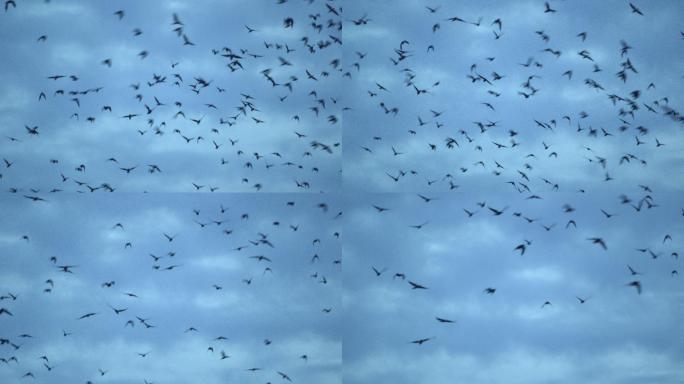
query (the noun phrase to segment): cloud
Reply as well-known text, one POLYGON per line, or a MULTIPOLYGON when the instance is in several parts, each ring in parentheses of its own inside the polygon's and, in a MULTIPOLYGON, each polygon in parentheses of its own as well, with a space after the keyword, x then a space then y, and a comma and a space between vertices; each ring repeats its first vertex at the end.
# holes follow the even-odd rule
POLYGON ((21 346, 18 350, 2 349, 2 358, 17 356, 19 363, 0 371, 0 380, 13 381, 30 370, 38 379, 61 381, 78 380, 143 381, 179 383, 192 376, 205 382, 281 380, 276 371, 285 372, 295 380, 340 383, 341 343, 338 321, 341 304, 340 269, 331 262, 339 257, 339 245, 333 233, 340 230, 334 216, 340 209, 334 196, 311 194, 272 195, 190 194, 139 194, 120 199, 112 195, 55 195, 41 206, 21 197, 15 201, 2 200, 3 211, 10 220, 3 222, 3 234, 28 232, 29 242, 6 235, 8 240, 0 243, 0 252, 13 256, 2 259, 2 295, 15 294, 18 299, 4 298, 1 304, 15 315, 2 318, 6 338, 21 346), (273 261, 267 265, 248 257, 262 253, 273 261), (48 372, 37 357, 47 355, 52 370, 48 372), (74 265, 73 274, 58 271, 57 265, 74 265), (321 259, 316 264, 309 261, 314 251, 321 259), (271 248, 256 241, 265 238, 275 247, 271 248), (263 370, 253 374, 246 369, 259 366, 263 370), (229 339, 224 343, 214 339, 222 334, 229 339), (221 360, 221 349, 232 357, 221 360), (321 308, 333 308, 333 312, 325 315, 321 308), (290 223, 298 225, 297 233, 288 227, 290 223), (103 377, 98 373, 98 368, 108 371, 103 377), (233 249, 240 246, 249 246, 241 252, 233 249), (175 237, 170 243, 163 232, 175 237), (317 206, 326 202, 327 212, 317 206), (150 352, 144 359, 136 354, 150 352), (90 312, 96 315, 79 319, 90 312), (308 362, 299 357, 306 353, 308 362), (319 282, 325 276, 327 284, 319 282))

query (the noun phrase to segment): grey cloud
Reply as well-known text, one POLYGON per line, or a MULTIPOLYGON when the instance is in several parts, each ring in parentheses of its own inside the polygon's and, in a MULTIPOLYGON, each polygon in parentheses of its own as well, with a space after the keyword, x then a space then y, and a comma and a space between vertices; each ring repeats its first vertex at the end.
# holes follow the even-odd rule
POLYGON ((55 1, 23 3, 1 15, 0 44, 9 55, 0 65, 0 123, 3 128, 1 177, 0 270, 0 305, 15 315, 0 315, 1 337, 18 345, 0 344, 0 357, 20 359, 0 366, 0 380, 15 382, 30 370, 39 382, 155 382, 285 382, 279 371, 300 383, 604 383, 681 383, 683 352, 679 342, 682 290, 679 276, 684 214, 681 100, 682 3, 631 1, 644 15, 632 13, 629 1, 548 1, 555 12, 545 12, 544 0, 428 3, 424 1, 200 1, 93 3, 55 1), (190 47, 171 30, 174 12, 182 19, 190 47), (243 69, 229 68, 225 47, 240 55, 243 69), (49 257, 75 266, 73 275, 59 272, 49 257), (54 95, 55 90, 81 90, 104 87, 84 95, 54 95), (212 83, 195 94, 190 87, 197 77, 212 83), (53 74, 76 75, 79 81, 46 79, 53 74), (39 126, 40 136, 30 136, 23 126, 39 126), (50 356, 51 372, 42 365, 41 355, 50 356), (148 85, 155 75, 167 78, 162 84, 148 85), (282 26, 287 16, 294 17, 293 29, 282 26), (122 21, 112 13, 125 8, 122 21), (109 306, 129 309, 118 315, 109 306), (163 170, 150 174, 149 163, 163 170), (428 288, 414 290, 408 281, 428 288), (171 243, 162 234, 178 235, 171 243), (100 63, 111 57, 111 69, 100 63), (117 193, 105 193, 104 182, 117 193))

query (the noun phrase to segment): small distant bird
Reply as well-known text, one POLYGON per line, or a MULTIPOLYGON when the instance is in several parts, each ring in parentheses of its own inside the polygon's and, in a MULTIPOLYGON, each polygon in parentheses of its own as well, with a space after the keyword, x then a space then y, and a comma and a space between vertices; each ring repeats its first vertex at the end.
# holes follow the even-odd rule
POLYGON ((433 337, 429 338, 424 338, 415 340, 410 342, 411 343, 419 345, 423 345, 422 344, 433 339, 433 337))
POLYGON ((5 11, 6 13, 11 5, 14 8, 16 8, 16 4, 14 0, 6 0, 5 5, 5 11))
POLYGON ((642 286, 640 282, 640 281, 635 280, 625 285, 630 286, 637 288, 636 289, 638 294, 641 294, 642 290, 642 286))
POLYGON ((597 244, 601 246, 604 250, 607 250, 607 247, 603 239, 601 238, 593 237, 595 238, 587 238, 587 240, 592 241, 593 244, 597 244))
POLYGON ((544 13, 555 13, 556 11, 556 10, 551 8, 548 2, 546 2, 544 3, 545 7, 544 13))
POLYGON ((643 14, 640 9, 630 2, 629 5, 632 12, 633 13, 635 13, 641 16, 643 16, 643 14))
POLYGON ((388 208, 384 208, 376 205, 373 205, 373 206, 377 211, 381 213, 382 212, 390 210, 388 208))
POLYGON ((523 243, 521 244, 520 244, 513 249, 516 251, 520 251, 520 255, 524 255, 524 254, 526 250, 526 245, 527 244, 523 243))
POLYGON ((79 317, 78 320, 87 318, 97 315, 97 313, 88 313, 86 314, 85 314, 79 317))
POLYGON ((411 281, 408 281, 409 283, 412 287, 412 289, 428 289, 428 288, 422 285, 415 283, 411 281))
POLYGON ((485 288, 483 292, 487 294, 493 295, 496 291, 496 288, 488 287, 489 288, 485 288))

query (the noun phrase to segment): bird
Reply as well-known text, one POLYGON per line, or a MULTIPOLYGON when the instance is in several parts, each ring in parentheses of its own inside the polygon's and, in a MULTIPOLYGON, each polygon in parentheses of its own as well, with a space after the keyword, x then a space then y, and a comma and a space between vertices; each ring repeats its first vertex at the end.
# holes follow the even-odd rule
POLYGON ((417 345, 421 345, 429 341, 435 339, 431 337, 432 338, 423 338, 411 341, 409 342, 417 345))
POLYGON ((598 244, 600 246, 605 250, 607 250, 607 247, 603 239, 601 238, 595 237, 591 237, 593 238, 586 238, 594 244, 598 244))
POLYGON ((432 198, 424 196, 425 195, 418 194, 418 197, 425 202, 428 203, 434 200, 436 200, 436 198, 432 198))
POLYGON ((72 265, 63 265, 59 266, 55 266, 62 272, 68 273, 72 273, 73 274, 72 268, 76 268, 78 266, 72 265))
POLYGON ((110 305, 109 306, 115 313, 117 315, 121 313, 126 311, 127 309, 128 308, 123 308, 119 309, 115 308, 110 305))
POLYGON ((375 208, 377 212, 381 213, 389 210, 388 208, 384 208, 376 205, 373 205, 373 208, 375 208))
POLYGON ((635 6, 635 5, 630 2, 629 5, 632 13, 639 14, 637 15, 643 16, 643 14, 640 9, 635 6))
POLYGON ((544 13, 555 13, 556 11, 556 10, 551 8, 548 2, 545 2, 544 4, 545 8, 544 13))
POLYGON ((89 318, 94 316, 98 314, 94 312, 89 312, 91 313, 87 313, 79 317, 78 320, 83 319, 89 318))
POLYGON ((413 282, 409 280, 408 282, 411 286, 412 288, 410 289, 428 289, 428 288, 424 286, 413 282))
POLYGON ((625 285, 634 287, 639 295, 641 294, 642 290, 642 286, 640 281, 636 280, 625 285))
POLYGON ((410 225, 409 227, 417 229, 421 229, 430 222, 426 221, 422 223, 417 225, 410 225))
POLYGON ((524 255, 526 249, 526 245, 527 244, 523 243, 516 246, 514 250, 519 251, 520 251, 520 255, 524 255))
POLYGON ((631 275, 633 276, 637 275, 641 275, 641 273, 636 271, 637 270, 634 270, 631 266, 627 265, 627 267, 629 270, 631 275))

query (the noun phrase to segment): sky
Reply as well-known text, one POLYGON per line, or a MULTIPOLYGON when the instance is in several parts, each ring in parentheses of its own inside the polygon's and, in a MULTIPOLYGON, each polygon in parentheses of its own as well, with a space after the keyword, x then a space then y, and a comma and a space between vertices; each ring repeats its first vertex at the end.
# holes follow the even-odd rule
POLYGON ((607 159, 607 170, 617 183, 631 185, 643 182, 678 190, 682 188, 681 172, 670 172, 682 165, 682 124, 664 116, 653 101, 681 110, 682 68, 681 3, 668 1, 641 2, 643 17, 631 12, 627 1, 577 1, 551 1, 557 13, 544 13, 543 1, 521 1, 511 2, 481 1, 458 5, 444 2, 435 14, 430 12, 424 6, 437 7, 440 3, 409 1, 390 7, 385 2, 350 2, 345 11, 358 18, 366 12, 373 21, 364 26, 351 26, 345 30, 345 57, 367 52, 361 71, 350 88, 351 99, 364 101, 351 104, 352 110, 345 114, 344 145, 344 180, 349 189, 386 192, 450 191, 446 174, 452 175, 454 184, 479 188, 485 183, 499 185, 501 181, 490 177, 497 161, 509 170, 531 164, 539 174, 571 185, 591 181, 604 176, 593 155, 607 159), (614 106, 607 95, 613 94, 626 98, 634 90, 641 90, 635 117, 618 115, 619 109, 628 110, 625 101, 614 106), (616 75, 628 57, 638 73, 629 72, 624 84, 616 75), (394 66, 390 59, 398 59, 395 50, 405 40, 404 48, 411 56, 394 66), (641 167, 637 160, 619 165, 620 158, 627 153, 648 161, 648 168, 641 167), (531 86, 539 91, 527 99, 517 92, 532 93, 521 85, 532 75, 531 86), (429 91, 418 95, 413 87, 406 84, 407 69, 415 76, 412 82, 420 89, 429 91), (586 78, 598 82, 605 91, 592 89, 585 85, 586 78), (454 16, 472 23, 482 18, 480 26, 446 20, 454 16), (498 124, 482 134, 476 122, 498 124), (620 56, 621 40, 633 48, 624 57, 620 56), (502 21, 501 38, 495 39, 493 31, 498 32, 498 25, 491 25, 497 18, 502 21), (381 104, 400 109, 397 115, 384 113, 381 104), (454 138, 460 144, 451 149, 445 147, 446 138, 454 138), (473 83, 469 76, 483 75, 492 85, 480 81, 473 83), (544 123, 557 122, 552 131, 536 124, 535 120, 544 123), (583 50, 588 51, 593 62, 578 55, 583 50), (396 182, 385 173, 397 178, 401 170, 407 174, 396 182), (642 136, 635 128, 641 126, 650 130, 642 136), (392 22, 406 14, 412 15, 400 23, 392 22), (597 130, 597 137, 589 136, 589 126, 597 130), (537 31, 549 36, 548 44, 544 42, 537 31), (646 143, 636 147, 635 135, 646 143), (558 58, 543 49, 561 52, 558 58), (523 67, 530 57, 534 60, 530 67, 523 67), (561 75, 572 69, 572 79, 561 75), (492 142, 508 146, 498 150, 492 142), (659 112, 649 112, 642 102, 659 112), (665 145, 656 149, 656 138, 665 145), (585 42, 576 34, 587 33, 585 42), (517 131, 517 136, 509 137, 509 130, 517 131), (403 154, 394 157, 392 147, 403 154), (494 81, 493 71, 503 77, 494 81), (434 34, 431 29, 437 23, 440 27, 434 34), (511 138, 519 144, 511 148, 511 138), (594 64, 598 65, 600 72, 594 72, 594 64), (435 118, 431 111, 442 112, 435 118), (619 126, 629 126, 623 133, 619 126), (601 128, 611 135, 604 137, 601 128), (543 142, 551 147, 544 151, 543 142), (552 151, 557 157, 547 158, 552 151), (494 110, 481 103, 490 103, 494 110), (376 83, 389 91, 380 90, 376 83), (524 157, 534 153, 536 158, 524 157), (426 124, 420 127, 419 118, 426 124))
POLYGON ((2 345, 2 358, 17 357, 18 361, 2 365, 0 381, 20 382, 23 375, 32 371, 36 382, 64 383, 68 382, 123 383, 128 382, 181 383, 191 381, 209 383, 282 381, 277 372, 283 372, 296 382, 340 383, 341 375, 341 279, 339 233, 339 203, 334 195, 276 194, 261 197, 250 194, 214 194, 198 199, 192 194, 134 194, 119 198, 112 194, 64 195, 60 200, 41 205, 31 203, 3 204, 2 249, 1 287, 3 296, 10 292, 18 298, 1 301, 14 316, 2 315, 2 335, 20 348, 2 345), (39 356, 47 356, 51 370, 47 370, 39 356), (57 267, 65 265, 75 265, 67 274, 57 267), (221 360, 221 350, 231 357, 221 360), (117 315, 113 309, 127 309, 117 315), (137 317, 146 319, 149 329, 137 317), (79 319, 90 312, 95 316, 79 319), (101 377, 98 369, 108 372, 101 377), (264 256, 268 261, 251 257, 264 256))
POLYGON ((684 379, 681 317, 684 300, 678 255, 684 252, 684 120, 682 116, 684 3, 675 1, 487 0, 472 2, 316 0, 101 2, 13 0, 0 11, 0 45, 7 56, 0 63, 0 211, 0 375, 1 382, 184 383, 403 383, 681 383, 684 379))
POLYGON ((342 56, 336 42, 319 49, 317 43, 330 35, 340 37, 337 27, 327 27, 327 15, 321 16, 325 31, 311 33, 308 13, 323 13, 322 4, 258 2, 252 7, 243 7, 240 2, 204 1, 199 7, 188 1, 96 3, 60 0, 23 2, 3 13, 1 48, 11 53, 2 64, 2 123, 4 134, 19 141, 3 140, 3 157, 14 163, 11 169, 3 169, 3 179, 15 188, 72 191, 89 190, 74 179, 96 188, 105 182, 116 190, 128 192, 196 192, 193 183, 203 186, 200 193, 216 187, 215 192, 293 192, 305 189, 316 192, 334 190, 340 185, 340 152, 341 129, 327 118, 341 119, 341 100, 336 104, 342 74, 330 64, 342 56), (331 153, 310 146, 315 141, 331 147, 331 153), (309 34, 314 53, 299 39, 309 34), (295 21, 292 28, 283 28, 283 21, 290 16, 295 21), (38 126, 39 135, 29 135, 25 127, 38 126), (268 69, 276 87, 261 74, 268 69), (148 165, 156 165, 160 169, 150 174, 148 165), (209 85, 192 88, 200 79, 209 85), (194 45, 184 45, 183 34, 194 45), (67 76, 56 80, 47 78, 56 75, 67 76), (174 13, 183 25, 174 24, 174 13), (114 12, 125 11, 121 20, 114 12), (86 94, 68 94, 97 89, 86 94), (173 30, 182 27, 181 37, 173 30), (307 69, 316 80, 307 78, 307 69), (280 57, 291 65, 281 65, 280 57), (71 178, 64 183, 61 175, 71 178), (111 66, 102 63, 109 58, 111 66), (129 172, 121 169, 137 167, 129 172), (297 185, 306 182, 309 188, 297 185))

